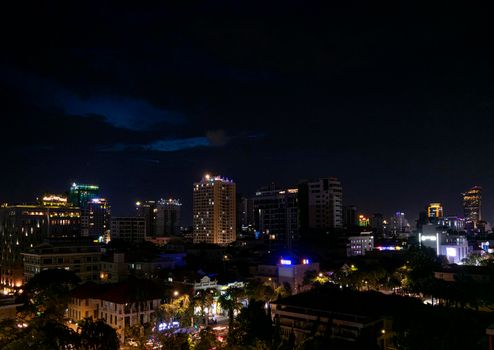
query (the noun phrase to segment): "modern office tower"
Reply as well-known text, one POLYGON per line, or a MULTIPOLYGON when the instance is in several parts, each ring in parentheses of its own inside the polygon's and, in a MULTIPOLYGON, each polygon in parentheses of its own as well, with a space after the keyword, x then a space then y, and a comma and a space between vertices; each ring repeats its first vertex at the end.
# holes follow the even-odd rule
POLYGON ((72 238, 80 236, 81 218, 80 208, 68 206, 65 200, 48 200, 47 198, 45 205, 4 205, 0 209, 0 284, 8 288, 13 288, 22 286, 23 280, 22 253, 40 243, 47 238, 72 238), (55 205, 54 202, 59 202, 59 205, 55 205))
POLYGON ((141 242, 145 240, 145 219, 141 217, 115 217, 111 219, 111 233, 110 231, 111 240, 120 239, 129 242, 141 242))
POLYGON ((384 232, 385 224, 385 220, 383 214, 379 213, 375 213, 370 219, 370 225, 372 229, 372 230, 375 234, 382 235, 384 232))
POLYGON ((344 206, 343 209, 343 225, 345 229, 349 230, 353 229, 358 226, 357 210, 356 206, 352 205, 348 205, 350 206, 344 206))
POLYGON ((340 181, 336 178, 335 177, 324 178, 314 181, 300 183, 299 188, 300 220, 301 228, 304 230, 308 229, 323 230, 339 228, 343 228, 343 211, 342 204, 343 200, 342 187, 340 181))
POLYGON ((242 197, 238 200, 237 217, 237 224, 239 224, 241 228, 246 228, 250 226, 254 226, 255 222, 255 215, 253 206, 254 202, 252 198, 242 197))
POLYGON ((84 237, 91 237, 97 239, 100 237, 104 237, 109 234, 111 217, 110 206, 106 198, 93 198, 84 205, 81 209, 81 235, 84 237))
POLYGON ((463 203, 465 222, 465 227, 468 232, 476 230, 478 226, 478 224, 482 219, 482 188, 479 186, 475 186, 462 194, 463 198, 463 203))
POLYGON ((255 227, 267 240, 271 248, 275 249, 280 248, 291 248, 292 242, 298 238, 298 189, 294 188, 282 189, 272 184, 258 190, 252 200, 253 204, 254 218, 255 227))
POLYGON ((157 214, 158 210, 156 201, 137 201, 136 204, 136 211, 138 217, 143 217, 145 221, 146 229, 146 237, 156 237, 156 226, 157 214))
POLYGON ((82 207, 91 200, 99 197, 99 186, 96 185, 80 184, 73 183, 69 191, 69 202, 74 206, 78 207, 82 207))
POLYGON ((162 199, 158 202, 157 206, 156 219, 156 236, 160 237, 164 236, 177 235, 180 229, 180 219, 181 207, 182 205, 180 201, 175 199, 171 198, 166 200, 162 199))
POLYGON ((390 232, 395 235, 400 234, 406 234, 410 233, 410 226, 405 216, 405 213, 401 212, 396 212, 395 215, 390 218, 389 227, 390 232))
POLYGON ((443 212, 443 208, 441 204, 442 203, 430 203, 427 207, 427 217, 429 222, 433 223, 437 223, 439 218, 441 218, 444 216, 443 212))
POLYGON ((193 243, 228 244, 236 240, 236 185, 232 180, 218 176, 205 175, 201 181, 193 184, 193 243))

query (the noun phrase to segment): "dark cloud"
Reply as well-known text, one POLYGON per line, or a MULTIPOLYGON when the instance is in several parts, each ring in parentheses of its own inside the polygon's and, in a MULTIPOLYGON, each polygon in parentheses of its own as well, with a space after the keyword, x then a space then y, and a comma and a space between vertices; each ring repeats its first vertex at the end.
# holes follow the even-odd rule
POLYGON ((124 212, 137 197, 179 196, 190 203, 190 184, 208 170, 236 178, 241 192, 250 193, 271 180, 289 185, 301 178, 335 175, 343 179, 346 200, 368 211, 404 211, 413 216, 428 201, 443 200, 449 212, 459 213, 459 192, 476 183, 486 186, 486 207, 491 208, 494 203, 489 184, 494 176, 494 168, 489 161, 492 148, 493 57, 494 52, 488 12, 479 7, 398 2, 363 3, 359 2, 255 2, 207 1, 127 5, 120 3, 34 4, 20 21, 3 21, 16 48, 5 53, 0 62, 3 132, 0 139, 10 171, 2 173, 0 199, 26 199, 46 187, 56 189, 74 180, 100 182, 114 202, 115 212, 124 212))

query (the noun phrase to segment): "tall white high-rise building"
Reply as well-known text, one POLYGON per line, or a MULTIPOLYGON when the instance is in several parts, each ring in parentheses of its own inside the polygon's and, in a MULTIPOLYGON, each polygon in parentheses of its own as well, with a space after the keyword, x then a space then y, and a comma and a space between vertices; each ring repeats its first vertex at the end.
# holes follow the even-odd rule
POLYGON ((302 211, 302 215, 306 216, 301 225, 306 226, 311 229, 331 229, 343 227, 343 192, 341 182, 336 178, 332 177, 328 177, 304 183, 299 187, 303 189, 305 205, 306 209, 302 211))
POLYGON ((218 176, 205 175, 200 182, 193 183, 193 243, 228 244, 236 240, 236 186, 233 180, 218 176))

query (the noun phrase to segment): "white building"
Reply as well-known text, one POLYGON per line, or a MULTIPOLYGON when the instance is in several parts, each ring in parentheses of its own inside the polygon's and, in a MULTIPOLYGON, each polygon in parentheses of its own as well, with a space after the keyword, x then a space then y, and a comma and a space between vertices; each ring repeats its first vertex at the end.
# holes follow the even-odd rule
POLYGON ((152 281, 146 280, 140 280, 114 284, 107 284, 99 285, 92 283, 87 283, 80 286, 71 292, 71 298, 68 305, 67 316, 74 324, 87 317, 91 317, 94 319, 104 319, 106 323, 115 329, 122 343, 125 341, 125 328, 145 324, 154 320, 154 313, 159 307, 162 296, 160 290, 152 281))
POLYGON ((352 236, 348 237, 347 256, 363 256, 366 252, 374 249, 374 237, 368 231, 367 233, 363 232, 361 236, 352 236))

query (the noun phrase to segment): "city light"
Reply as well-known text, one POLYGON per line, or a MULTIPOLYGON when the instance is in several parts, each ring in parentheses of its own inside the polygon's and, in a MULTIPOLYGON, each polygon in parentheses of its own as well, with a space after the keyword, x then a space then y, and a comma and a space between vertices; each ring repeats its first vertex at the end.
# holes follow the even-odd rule
POLYGON ((292 265, 292 261, 287 259, 281 259, 280 262, 281 265, 292 265))

